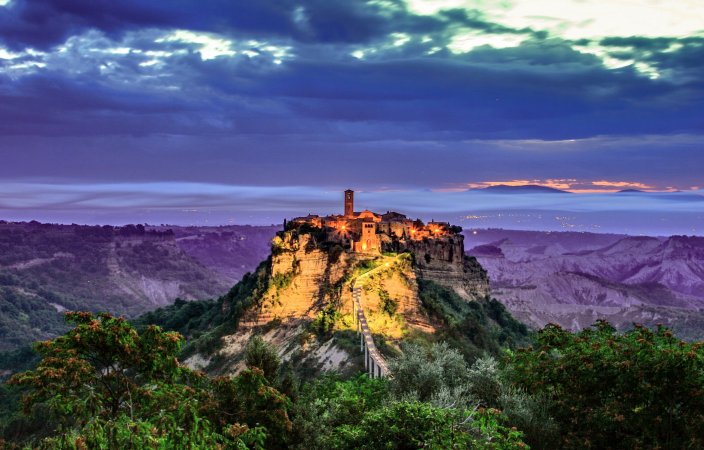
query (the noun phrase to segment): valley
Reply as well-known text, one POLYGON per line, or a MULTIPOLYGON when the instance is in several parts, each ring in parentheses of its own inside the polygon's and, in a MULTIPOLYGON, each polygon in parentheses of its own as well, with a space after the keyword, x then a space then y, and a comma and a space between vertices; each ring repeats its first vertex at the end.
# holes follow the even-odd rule
POLYGON ((489 274, 493 295, 504 303, 515 316, 534 327, 541 327, 548 323, 556 323, 575 331, 591 325, 598 319, 606 319, 619 328, 628 328, 634 323, 642 323, 653 326, 661 323, 673 328, 680 336, 690 339, 701 339, 704 335, 704 238, 680 236, 654 237, 577 233, 547 232, 527 232, 504 230, 467 230, 469 254, 476 257, 489 274))
POLYGON ((10 350, 37 340, 50 338, 65 330, 63 312, 68 310, 105 311, 130 317, 172 303, 177 298, 188 300, 213 298, 223 294, 247 272, 252 270, 269 252, 269 241, 276 228, 241 226, 188 228, 130 225, 121 227, 44 224, 36 222, 14 223, 0 222, 0 351, 10 350))

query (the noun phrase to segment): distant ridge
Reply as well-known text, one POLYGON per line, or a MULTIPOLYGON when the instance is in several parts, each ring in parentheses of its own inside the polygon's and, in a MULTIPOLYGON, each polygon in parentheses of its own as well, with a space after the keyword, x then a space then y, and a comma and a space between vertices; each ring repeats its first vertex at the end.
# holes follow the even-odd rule
POLYGON ((623 189, 625 190, 620 190, 616 192, 618 193, 642 193, 646 192, 641 190, 635 189, 623 189))
POLYGON ((589 326, 598 318, 602 318, 621 329, 631 327, 633 322, 654 326, 659 322, 671 327, 680 335, 693 340, 701 340, 704 335, 704 312, 701 308, 704 298, 704 237, 688 236, 673 236, 667 237, 612 235, 568 232, 541 232, 489 229, 469 229, 464 231, 471 248, 467 253, 475 257, 488 273, 494 295, 508 307, 516 317, 535 327, 541 327, 548 323, 555 323, 574 330, 589 326))
POLYGON ((528 185, 515 186, 503 185, 496 185, 478 189, 486 192, 497 193, 504 193, 508 194, 513 193, 513 194, 518 193, 570 193, 570 192, 550 187, 530 184, 528 185))
POLYGON ((52 338, 66 331, 63 312, 67 310, 84 311, 105 311, 129 317, 173 303, 175 299, 190 300, 213 298, 225 293, 248 272, 254 270, 270 251, 270 240, 280 227, 258 227, 235 225, 216 227, 192 227, 128 225, 122 226, 101 226, 46 224, 38 222, 9 222, 0 220, 0 343, 0 352, 17 349, 34 341, 52 338))

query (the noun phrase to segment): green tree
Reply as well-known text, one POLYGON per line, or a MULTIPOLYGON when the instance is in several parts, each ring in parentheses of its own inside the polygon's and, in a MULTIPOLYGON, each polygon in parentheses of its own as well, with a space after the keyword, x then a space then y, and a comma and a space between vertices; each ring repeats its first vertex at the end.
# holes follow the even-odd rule
MULTIPOLYGON (((509 449, 528 448, 522 441, 522 434, 514 428, 507 427, 505 418, 497 409, 465 407, 466 403, 460 402, 439 406, 437 394, 431 398, 434 403, 418 401, 410 392, 402 392, 398 398, 388 390, 400 376, 396 372, 394 380, 372 379, 364 375, 345 381, 333 375, 325 376, 306 387, 293 408, 293 417, 296 440, 295 448, 316 450, 321 449, 395 449, 442 448, 509 449)), ((446 346, 438 346, 437 352, 448 353, 446 346)), ((450 362, 455 356, 451 351, 449 357, 440 362, 450 362)))
POLYGON ((456 391, 465 387, 468 368, 463 356, 445 342, 425 347, 413 344, 402 344, 403 354, 389 362, 389 369, 395 375, 391 383, 391 391, 398 398, 412 398, 424 401, 430 400, 436 395, 444 390, 456 391))
POLYGON ((150 327, 141 335, 123 318, 102 314, 96 317, 86 312, 66 313, 67 322, 77 325, 71 331, 55 339, 38 343, 34 349, 44 357, 36 369, 19 374, 11 379, 11 383, 32 387, 32 391, 22 400, 27 407, 35 403, 46 402, 56 414, 70 422, 87 417, 115 418, 122 413, 132 414, 136 407, 136 403, 151 395, 150 389, 144 389, 145 383, 171 383, 183 373, 177 359, 182 340, 179 334, 173 332, 165 333, 155 326, 150 327))
POLYGON ((231 423, 241 424, 246 429, 260 429, 266 432, 263 442, 266 449, 285 448, 292 425, 287 413, 291 405, 289 399, 274 388, 264 375, 262 369, 256 368, 244 370, 238 377, 218 377, 211 381, 210 388, 212 394, 209 398, 209 402, 203 406, 204 414, 214 423, 225 429, 231 423))
POLYGON ((68 313, 66 318, 76 326, 62 337, 37 344, 36 349, 43 357, 37 368, 14 376, 9 382, 29 391, 23 399, 26 413, 41 405, 46 406, 60 423, 56 435, 33 443, 34 448, 94 448, 119 449, 164 448, 268 448, 284 439, 291 426, 287 416, 288 400, 270 385, 259 369, 248 370, 237 377, 212 380, 181 365, 176 359, 183 340, 178 333, 161 331, 159 327, 151 326, 140 334, 124 319, 101 313, 97 318, 89 313, 68 313))
POLYGON ((442 343, 425 348, 414 345, 404 345, 404 355, 390 362, 390 367, 395 376, 390 383, 391 391, 398 400, 423 400, 437 407, 457 409, 457 414, 477 407, 487 410, 502 411, 492 420, 503 425, 508 424, 515 427, 525 434, 524 441, 537 449, 555 449, 556 426, 546 409, 546 403, 542 396, 530 395, 524 390, 511 385, 497 360, 487 356, 477 360, 469 367, 459 352, 442 343))
POLYGON ((513 386, 507 376, 510 367, 502 367, 497 360, 490 356, 486 356, 475 361, 467 372, 467 391, 470 398, 482 407, 500 409, 506 418, 507 423, 516 427, 524 433, 524 440, 534 449, 540 449, 551 450, 559 447, 557 438, 559 431, 549 412, 549 401, 542 395, 531 395, 523 389, 513 386))
POLYGON ((704 352, 701 343, 687 343, 675 338, 671 331, 661 326, 653 330, 638 325, 631 331, 619 333, 605 321, 599 321, 592 328, 573 334, 555 325, 548 325, 538 333, 536 345, 516 352, 508 357, 512 368, 511 376, 516 385, 531 393, 543 395, 550 399, 550 413, 559 424, 564 441, 561 446, 568 449, 610 448, 617 449, 652 448, 669 449, 704 448, 704 352))
POLYGON ((245 362, 248 368, 252 368, 256 367, 262 370, 265 377, 273 383, 276 379, 280 365, 280 358, 275 348, 266 342, 258 335, 254 335, 249 341, 245 349, 245 362))
POLYGON ((440 408, 427 403, 401 401, 379 409, 365 416, 358 426, 343 426, 338 430, 339 442, 334 448, 345 449, 386 449, 413 450, 423 448, 439 449, 468 448, 472 449, 501 450, 528 449, 521 439, 522 434, 515 429, 511 429, 502 425, 499 412, 495 410, 485 410, 469 412, 455 409, 440 408))
POLYGON ((315 450, 326 450, 334 447, 338 440, 334 431, 343 424, 357 425, 367 413, 380 407, 388 398, 388 382, 384 379, 371 379, 365 374, 349 380, 342 380, 336 374, 324 375, 306 386, 294 406, 292 411, 296 440, 296 448, 315 450))

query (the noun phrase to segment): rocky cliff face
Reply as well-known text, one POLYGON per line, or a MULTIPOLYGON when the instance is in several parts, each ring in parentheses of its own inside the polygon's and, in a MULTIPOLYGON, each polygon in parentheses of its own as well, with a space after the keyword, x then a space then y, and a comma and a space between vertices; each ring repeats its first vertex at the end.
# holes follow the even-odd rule
POLYGON ((351 296, 342 286, 343 278, 350 269, 353 259, 346 253, 334 248, 326 249, 321 248, 313 235, 308 234, 298 235, 294 232, 287 232, 274 238, 271 262, 271 276, 272 282, 259 311, 259 321, 274 318, 314 318, 318 312, 330 302, 349 303, 351 296))
POLYGON ((489 292, 487 274, 474 259, 464 257, 462 236, 453 236, 442 239, 415 242, 412 250, 416 255, 402 254, 396 256, 366 255, 347 252, 341 246, 325 241, 319 235, 292 230, 278 234, 272 241, 272 254, 267 271, 267 281, 254 306, 247 310, 240 321, 237 332, 224 338, 225 345, 219 359, 227 362, 219 369, 221 373, 234 372, 244 367, 240 357, 249 337, 254 333, 261 333, 264 339, 276 345, 284 361, 295 361, 297 365, 305 364, 321 370, 344 370, 359 363, 357 341, 355 337, 352 344, 339 336, 353 336, 352 303, 350 282, 366 271, 376 269, 364 278, 362 303, 369 326, 374 334, 383 335, 386 343, 394 348, 409 333, 433 333, 436 325, 422 304, 419 296, 417 278, 428 279, 453 289, 467 301, 485 297, 489 292), (334 316, 334 334, 326 340, 312 339, 312 331, 324 326, 324 321, 334 316))
POLYGON ((473 300, 485 297, 490 295, 489 279, 487 273, 475 259, 466 257, 464 250, 464 237, 460 234, 437 239, 427 239, 420 241, 410 241, 408 247, 414 253, 417 268, 418 276, 424 279, 430 280, 452 289, 459 295, 467 300, 473 300))
MULTIPOLYGON (((272 242, 272 253, 270 271, 271 281, 258 306, 247 313, 244 322, 251 326, 261 325, 271 320, 314 319, 325 309, 331 306, 343 314, 351 314, 352 299, 349 282, 358 274, 360 265, 368 267, 380 264, 389 264, 389 269, 378 276, 371 277, 365 292, 366 307, 373 313, 382 310, 387 297, 397 304, 395 311, 411 323, 423 327, 429 327, 428 321, 421 313, 421 305, 417 294, 416 275, 409 257, 402 261, 347 252, 337 245, 329 245, 316 241, 315 235, 288 232, 279 234, 272 242)), ((464 265, 447 261, 437 260, 432 262, 432 269, 427 265, 429 275, 462 284, 459 278, 463 272, 464 265), (458 267, 450 268, 453 264, 458 267)))

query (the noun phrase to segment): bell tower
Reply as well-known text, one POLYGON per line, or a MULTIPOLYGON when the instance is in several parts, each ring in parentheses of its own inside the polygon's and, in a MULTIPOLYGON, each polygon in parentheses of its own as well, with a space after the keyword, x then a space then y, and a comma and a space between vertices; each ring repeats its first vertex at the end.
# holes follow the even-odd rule
POLYGON ((349 189, 344 191, 344 217, 352 217, 354 214, 354 191, 349 189))

